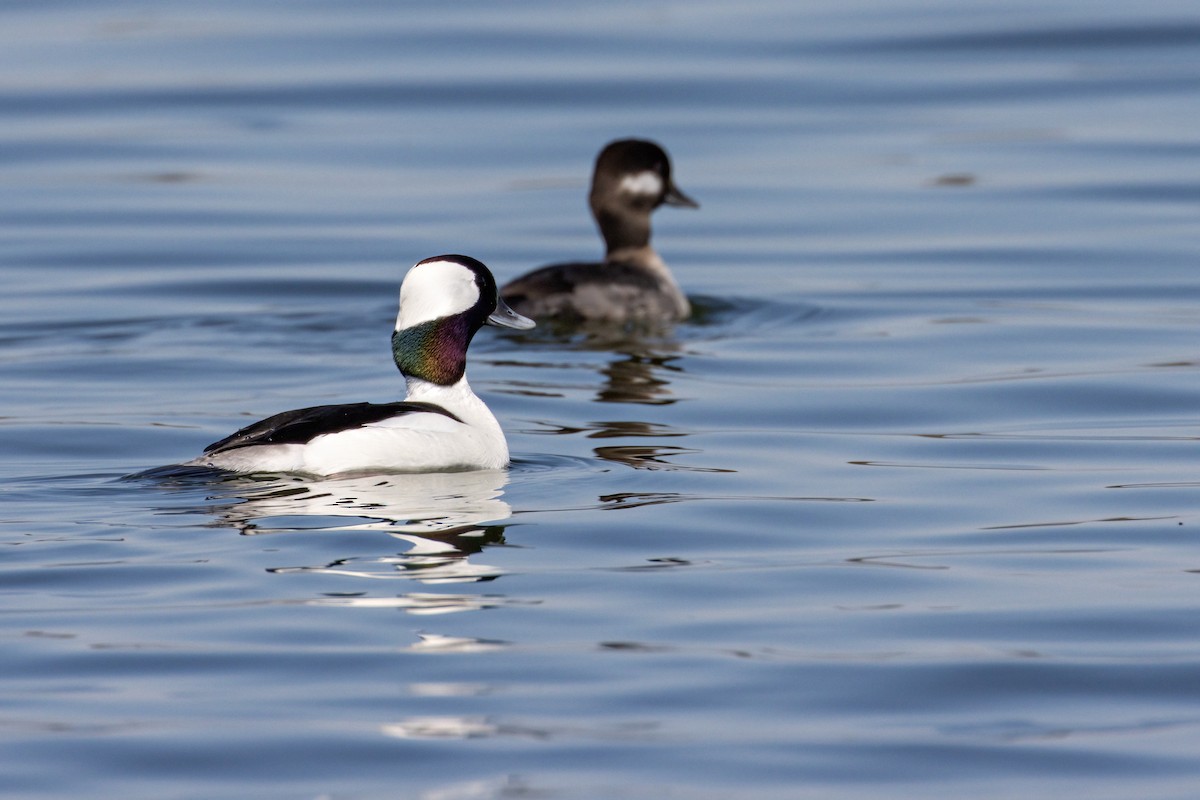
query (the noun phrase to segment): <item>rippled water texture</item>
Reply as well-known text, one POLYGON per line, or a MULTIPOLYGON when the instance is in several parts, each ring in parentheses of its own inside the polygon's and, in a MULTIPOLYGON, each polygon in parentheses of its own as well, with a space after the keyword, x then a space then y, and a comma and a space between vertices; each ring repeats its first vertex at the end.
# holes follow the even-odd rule
POLYGON ((1194 798, 1200 785, 1200 414, 1200 144, 1200 15, 1193 2, 907 2, 505 4, 62 2, 0 8, 0 465, 0 785, 11 798, 835 798, 1194 798), (412 262, 442 252, 469 252, 506 279, 541 264, 599 253, 584 199, 593 156, 610 138, 654 137, 671 150, 678 184, 703 207, 657 214, 654 240, 698 310, 675 329, 637 334, 482 331, 470 356, 470 378, 510 434, 511 470, 451 475, 231 478, 172 467, 249 421, 301 405, 395 399, 402 388, 388 349, 399 280, 412 262))

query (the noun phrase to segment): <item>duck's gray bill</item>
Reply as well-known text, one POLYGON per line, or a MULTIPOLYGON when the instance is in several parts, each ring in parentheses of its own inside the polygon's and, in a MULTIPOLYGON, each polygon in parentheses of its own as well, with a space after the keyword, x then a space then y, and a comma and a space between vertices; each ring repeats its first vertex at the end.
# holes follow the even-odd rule
POLYGON ((671 206, 680 207, 699 208, 699 203, 689 197, 681 191, 681 190, 671 182, 663 199, 663 204, 671 206))
POLYGON ((534 321, 512 310, 503 299, 498 297, 496 310, 488 317, 487 322, 492 325, 522 330, 532 329, 535 325, 534 321))

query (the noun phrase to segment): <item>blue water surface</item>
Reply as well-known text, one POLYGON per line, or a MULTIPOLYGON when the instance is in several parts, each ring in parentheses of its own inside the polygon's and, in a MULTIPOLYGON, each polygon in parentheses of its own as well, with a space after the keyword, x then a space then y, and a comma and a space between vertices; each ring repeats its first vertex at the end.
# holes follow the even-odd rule
POLYGON ((0 389, 0 783, 11 798, 832 798, 1193 798, 1200 787, 1200 143, 1200 12, 1192 2, 868 0, 658 3, 114 2, 12 2, 0 9, 0 389), (474 254, 503 280, 545 263, 600 254, 585 197, 593 157, 609 139, 654 137, 671 151, 677 183, 703 207, 656 214, 655 243, 698 309, 691 321, 655 332, 481 332, 468 373, 509 434, 511 470, 447 475, 233 478, 172 467, 243 424, 291 407, 400 397, 388 344, 400 279, 414 261, 446 251, 474 254))

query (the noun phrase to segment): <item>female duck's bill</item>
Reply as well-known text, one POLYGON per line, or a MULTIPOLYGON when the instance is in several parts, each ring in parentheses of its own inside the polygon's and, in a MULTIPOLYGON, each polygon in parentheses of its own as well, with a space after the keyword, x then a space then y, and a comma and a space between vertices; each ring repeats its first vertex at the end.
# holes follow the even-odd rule
POLYGON ((407 398, 399 402, 315 406, 275 414, 207 447, 203 455, 188 464, 242 472, 293 472, 319 475, 371 471, 436 472, 503 468, 510 461, 506 440, 496 418, 471 389, 465 377, 467 347, 480 326, 490 324, 522 330, 532 328, 535 322, 513 311, 498 295, 495 279, 484 264, 466 255, 443 255, 421 261, 412 268, 402 282, 396 328, 392 338, 394 361, 406 380, 407 398))

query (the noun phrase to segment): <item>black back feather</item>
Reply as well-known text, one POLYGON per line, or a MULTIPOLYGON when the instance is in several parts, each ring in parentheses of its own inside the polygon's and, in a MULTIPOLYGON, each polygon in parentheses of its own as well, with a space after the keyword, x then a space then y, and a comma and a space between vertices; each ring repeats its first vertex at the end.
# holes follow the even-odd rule
POLYGON ((309 407, 279 413, 245 427, 225 438, 209 445, 203 450, 208 455, 248 446, 276 444, 304 444, 321 435, 360 427, 392 417, 415 413, 438 413, 462 423, 456 415, 437 405, 414 401, 377 404, 359 403, 309 407))

